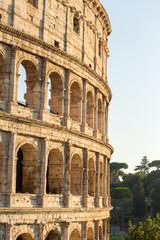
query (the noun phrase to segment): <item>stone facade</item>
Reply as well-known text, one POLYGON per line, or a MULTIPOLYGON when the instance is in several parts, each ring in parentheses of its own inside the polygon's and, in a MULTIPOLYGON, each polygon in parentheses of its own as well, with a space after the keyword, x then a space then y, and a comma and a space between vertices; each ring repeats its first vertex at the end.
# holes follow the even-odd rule
POLYGON ((108 56, 107 39, 111 32, 109 18, 99 0, 8 0, 0 0, 0 240, 49 240, 53 239, 78 240, 109 239, 109 223, 111 206, 110 202, 109 181, 110 174, 109 170, 110 158, 114 148, 108 143, 108 109, 111 98, 111 92, 107 80, 107 60, 108 56), (25 69, 25 76, 20 75, 20 68, 25 69), (19 96, 19 92, 24 92, 22 102, 19 96))

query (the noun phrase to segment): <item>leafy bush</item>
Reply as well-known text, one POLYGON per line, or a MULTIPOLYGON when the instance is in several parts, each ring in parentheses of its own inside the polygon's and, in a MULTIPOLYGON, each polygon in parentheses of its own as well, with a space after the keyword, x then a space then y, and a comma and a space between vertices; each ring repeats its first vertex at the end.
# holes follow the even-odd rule
POLYGON ((139 225, 132 225, 131 220, 129 223, 128 234, 127 234, 124 236, 125 240, 160 240, 160 216, 158 213, 156 217, 156 218, 151 219, 151 217, 148 217, 144 223, 140 222, 139 221, 139 225))

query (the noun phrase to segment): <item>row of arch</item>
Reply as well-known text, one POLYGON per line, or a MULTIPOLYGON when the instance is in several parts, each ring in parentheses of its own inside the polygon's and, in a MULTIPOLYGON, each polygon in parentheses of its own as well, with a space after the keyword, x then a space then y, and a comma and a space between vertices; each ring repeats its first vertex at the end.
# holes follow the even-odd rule
MULTIPOLYGON (((45 239, 46 240, 59 240, 61 239, 61 235, 58 231, 54 230, 51 230, 45 239)), ((81 234, 79 230, 78 229, 74 229, 71 233, 69 239, 70 240, 81 240, 81 234)), ((18 240, 33 240, 32 236, 30 235, 32 234, 24 233, 22 234, 15 239, 18 240)), ((92 228, 90 226, 87 231, 87 236, 86 240, 94 240, 94 233, 92 228)), ((102 228, 100 225, 99 228, 99 240, 102 240, 103 232, 102 233, 102 228)))
MULTIPOLYGON (((24 193, 37 194, 38 169, 38 153, 36 149, 32 144, 26 143, 20 147, 17 151, 16 156, 16 193, 24 193)), ((49 151, 47 159, 48 159, 46 171, 46 181, 45 192, 48 194, 63 194, 64 178, 64 161, 63 154, 58 148, 54 148, 49 151)), ((73 153, 70 160, 70 192, 72 195, 81 196, 83 191, 83 160, 78 153, 73 153)), ((88 160, 88 169, 87 167, 88 175, 88 188, 87 192, 89 196, 93 197, 95 196, 96 180, 96 168, 94 160, 91 156, 88 160)), ((4 164, 6 164, 4 156, 5 156, 5 152, 2 144, 0 142, 0 167, 1 165, 0 172, 0 191, 3 192, 4 180, 4 164)), ((100 172, 99 179, 99 193, 101 197, 103 193, 104 175, 104 168, 101 160, 99 163, 100 172)))
MULTIPOLYGON (((99 131, 102 132, 103 124, 105 124, 107 129, 107 114, 108 104, 106 101, 104 105, 102 93, 96 100, 95 97, 95 93, 91 90, 88 89, 86 93, 85 93, 79 81, 75 80, 69 86, 69 115, 72 120, 82 124, 82 104, 84 100, 84 93, 86 94, 85 101, 86 109, 85 120, 89 127, 93 129, 95 126, 95 121, 99 131), (103 123, 103 114, 105 114, 105 123, 103 123), (97 109, 95 112, 95 107, 97 109)), ((18 63, 17 70, 16 89, 12 89, 15 91, 15 98, 17 98, 17 103, 25 107, 38 110, 42 106, 40 103, 41 96, 40 89, 41 80, 39 74, 36 64, 30 60, 23 60, 18 63)), ((53 114, 63 116, 65 107, 65 94, 66 88, 63 77, 57 72, 53 71, 53 72, 48 73, 47 83, 45 83, 45 104, 44 108, 53 114)), ((6 75, 7 71, 6 62, 4 56, 0 53, 0 100, 5 101, 7 88, 6 85, 6 75)))

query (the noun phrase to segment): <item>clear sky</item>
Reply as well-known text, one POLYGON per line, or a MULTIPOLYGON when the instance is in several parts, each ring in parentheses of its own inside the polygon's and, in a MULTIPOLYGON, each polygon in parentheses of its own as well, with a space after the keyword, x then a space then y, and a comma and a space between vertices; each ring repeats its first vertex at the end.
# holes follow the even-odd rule
POLYGON ((111 22, 112 32, 109 38, 109 43, 110 57, 108 60, 108 81, 113 95, 109 111, 109 142, 115 148, 111 161, 125 162, 129 165, 129 169, 126 171, 132 172, 135 166, 139 164, 143 156, 147 156, 150 161, 160 159, 160 0, 101 0, 101 2, 105 8, 109 16, 111 22))

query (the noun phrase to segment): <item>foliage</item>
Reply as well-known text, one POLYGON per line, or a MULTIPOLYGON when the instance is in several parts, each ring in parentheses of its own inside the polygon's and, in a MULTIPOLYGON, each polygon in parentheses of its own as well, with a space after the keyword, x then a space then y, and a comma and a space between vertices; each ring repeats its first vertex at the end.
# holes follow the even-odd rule
POLYGON ((128 165, 125 163, 116 162, 112 162, 110 165, 111 170, 114 169, 112 170, 126 169, 128 168, 128 165))
POLYGON ((158 183, 152 191, 151 195, 152 201, 153 213, 154 217, 159 211, 160 213, 160 183, 158 183))
POLYGON ((119 199, 130 198, 131 196, 131 192, 129 188, 125 187, 119 187, 111 189, 111 197, 114 199, 119 199))
POLYGON ((135 216, 140 217, 144 215, 145 213, 145 197, 143 185, 141 181, 139 181, 136 185, 133 192, 133 205, 135 213, 135 216))
POLYGON ((133 189, 135 185, 136 185, 138 181, 142 181, 144 180, 146 176, 145 173, 141 172, 140 172, 133 174, 131 173, 124 175, 123 179, 122 186, 127 187, 133 192, 133 189))
POLYGON ((144 181, 144 187, 146 195, 149 195, 151 189, 155 187, 155 186, 158 182, 159 180, 157 179, 160 179, 160 171, 156 170, 154 171, 153 171, 147 175, 144 181))
POLYGON ((136 171, 143 172, 146 174, 148 174, 149 170, 149 162, 146 156, 144 156, 141 161, 140 165, 136 166, 134 170, 136 171))
POLYGON ((121 171, 119 170, 121 169, 127 169, 128 167, 129 166, 125 163, 113 162, 110 164, 111 178, 111 183, 119 182, 119 176, 123 176, 125 174, 121 171))
POLYGON ((151 219, 149 216, 144 223, 140 222, 138 226, 137 225, 133 225, 131 224, 133 223, 129 222, 128 234, 125 235, 125 240, 159 240, 160 238, 160 217, 158 213, 156 217, 156 218, 151 219))
POLYGON ((156 167, 158 171, 159 169, 160 171, 160 160, 156 160, 152 161, 150 164, 149 162, 149 167, 156 167))

